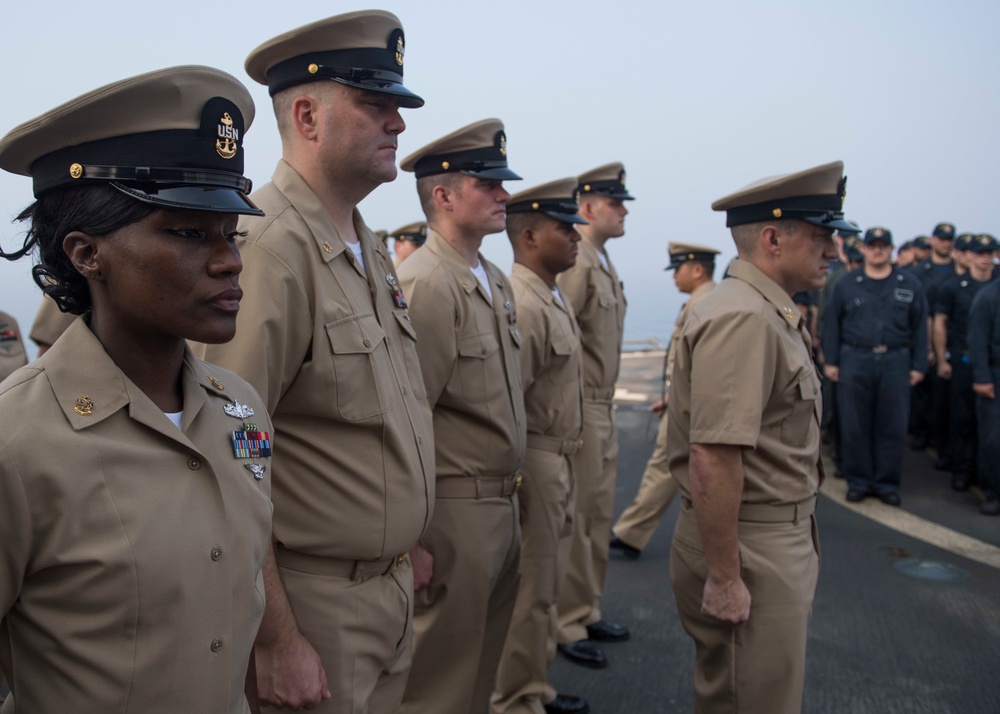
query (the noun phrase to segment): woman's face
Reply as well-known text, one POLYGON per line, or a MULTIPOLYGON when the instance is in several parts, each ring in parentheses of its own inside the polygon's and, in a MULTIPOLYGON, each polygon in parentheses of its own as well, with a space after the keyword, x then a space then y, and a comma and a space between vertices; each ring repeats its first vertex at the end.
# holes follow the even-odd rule
POLYGON ((139 341, 154 343, 165 338, 187 339, 207 343, 224 343, 234 336, 242 291, 237 283, 242 264, 236 243, 238 215, 194 210, 158 209, 143 219, 96 239, 95 264, 99 271, 98 284, 91 283, 94 296, 95 319, 139 341))

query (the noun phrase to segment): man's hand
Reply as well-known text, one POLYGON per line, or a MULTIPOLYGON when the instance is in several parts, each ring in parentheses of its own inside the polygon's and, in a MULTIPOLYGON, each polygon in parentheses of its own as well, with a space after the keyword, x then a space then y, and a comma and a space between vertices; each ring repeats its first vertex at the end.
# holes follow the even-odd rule
POLYGON ((279 708, 300 709, 314 709, 322 700, 331 698, 325 673, 318 654, 306 639, 296 631, 288 638, 273 646, 262 646, 259 642, 255 647, 258 695, 261 702, 279 708))
POLYGON ((433 556, 429 551, 417 544, 410 551, 409 556, 413 571, 414 591, 417 592, 426 588, 430 585, 433 572, 433 556))
POLYGON ((973 384, 973 390, 976 395, 988 399, 995 399, 995 385, 991 382, 986 384, 973 384))
POLYGON ((741 625, 746 624, 750 616, 751 596, 743 580, 739 578, 729 581, 716 581, 710 576, 706 581, 703 592, 703 598, 701 610, 703 614, 733 625, 741 625))
POLYGON ((839 381, 839 366, 835 365, 828 365, 830 364, 824 366, 824 373, 827 378, 831 381, 835 383, 839 381))
POLYGON ((658 417, 662 418, 666 412, 669 404, 669 394, 667 394, 662 398, 650 406, 650 411, 654 413, 658 417))
POLYGON ((950 380, 952 373, 952 367, 948 361, 941 360, 937 365, 937 374, 939 378, 946 380, 950 380))
POLYGON ((909 373, 909 384, 911 387, 916 385, 924 379, 925 375, 922 371, 911 370, 909 373))

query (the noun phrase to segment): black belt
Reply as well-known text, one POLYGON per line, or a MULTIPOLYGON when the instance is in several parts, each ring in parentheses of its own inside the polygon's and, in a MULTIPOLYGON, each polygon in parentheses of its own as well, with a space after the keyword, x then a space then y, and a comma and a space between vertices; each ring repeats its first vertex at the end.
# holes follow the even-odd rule
POLYGON ((908 344, 891 345, 887 344, 867 345, 852 343, 844 343, 848 346, 857 349, 869 351, 874 354, 884 354, 890 351, 909 349, 910 345, 908 344))

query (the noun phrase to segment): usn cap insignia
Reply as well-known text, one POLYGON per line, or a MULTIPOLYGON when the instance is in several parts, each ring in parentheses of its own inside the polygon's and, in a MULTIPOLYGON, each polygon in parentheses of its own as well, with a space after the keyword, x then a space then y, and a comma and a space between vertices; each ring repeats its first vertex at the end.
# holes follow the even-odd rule
POLYGON ((219 121, 217 129, 218 138, 216 141, 216 150, 221 157, 228 160, 236 156, 238 149, 239 133, 239 129, 235 128, 231 115, 225 111, 219 121))
POLYGON ((395 54, 395 60, 398 65, 402 66, 404 62, 405 49, 404 44, 404 40, 401 34, 397 39, 395 54))

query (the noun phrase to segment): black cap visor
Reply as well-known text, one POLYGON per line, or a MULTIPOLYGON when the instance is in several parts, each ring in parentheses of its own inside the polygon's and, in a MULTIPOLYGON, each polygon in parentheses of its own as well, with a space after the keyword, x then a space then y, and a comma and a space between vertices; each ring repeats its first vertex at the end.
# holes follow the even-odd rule
POLYGON ((857 236, 857 227, 846 220, 842 212, 829 211, 823 214, 801 215, 794 215, 794 212, 786 212, 784 217, 788 218, 797 219, 815 225, 832 229, 839 232, 850 232, 857 236))
POLYGON ((461 170, 459 172, 467 175, 486 180, 521 180, 523 178, 505 166, 501 167, 490 168, 461 170))
POLYGON ((181 185, 166 185, 146 184, 142 186, 114 181, 109 183, 118 190, 138 200, 158 207, 263 216, 264 212, 257 208, 246 194, 239 189, 213 186, 181 185))
POLYGON ((393 82, 381 82, 376 79, 356 81, 341 78, 333 77, 331 81, 367 91, 390 94, 396 97, 400 107, 407 108, 419 108, 425 104, 425 100, 408 89, 401 84, 393 82))

